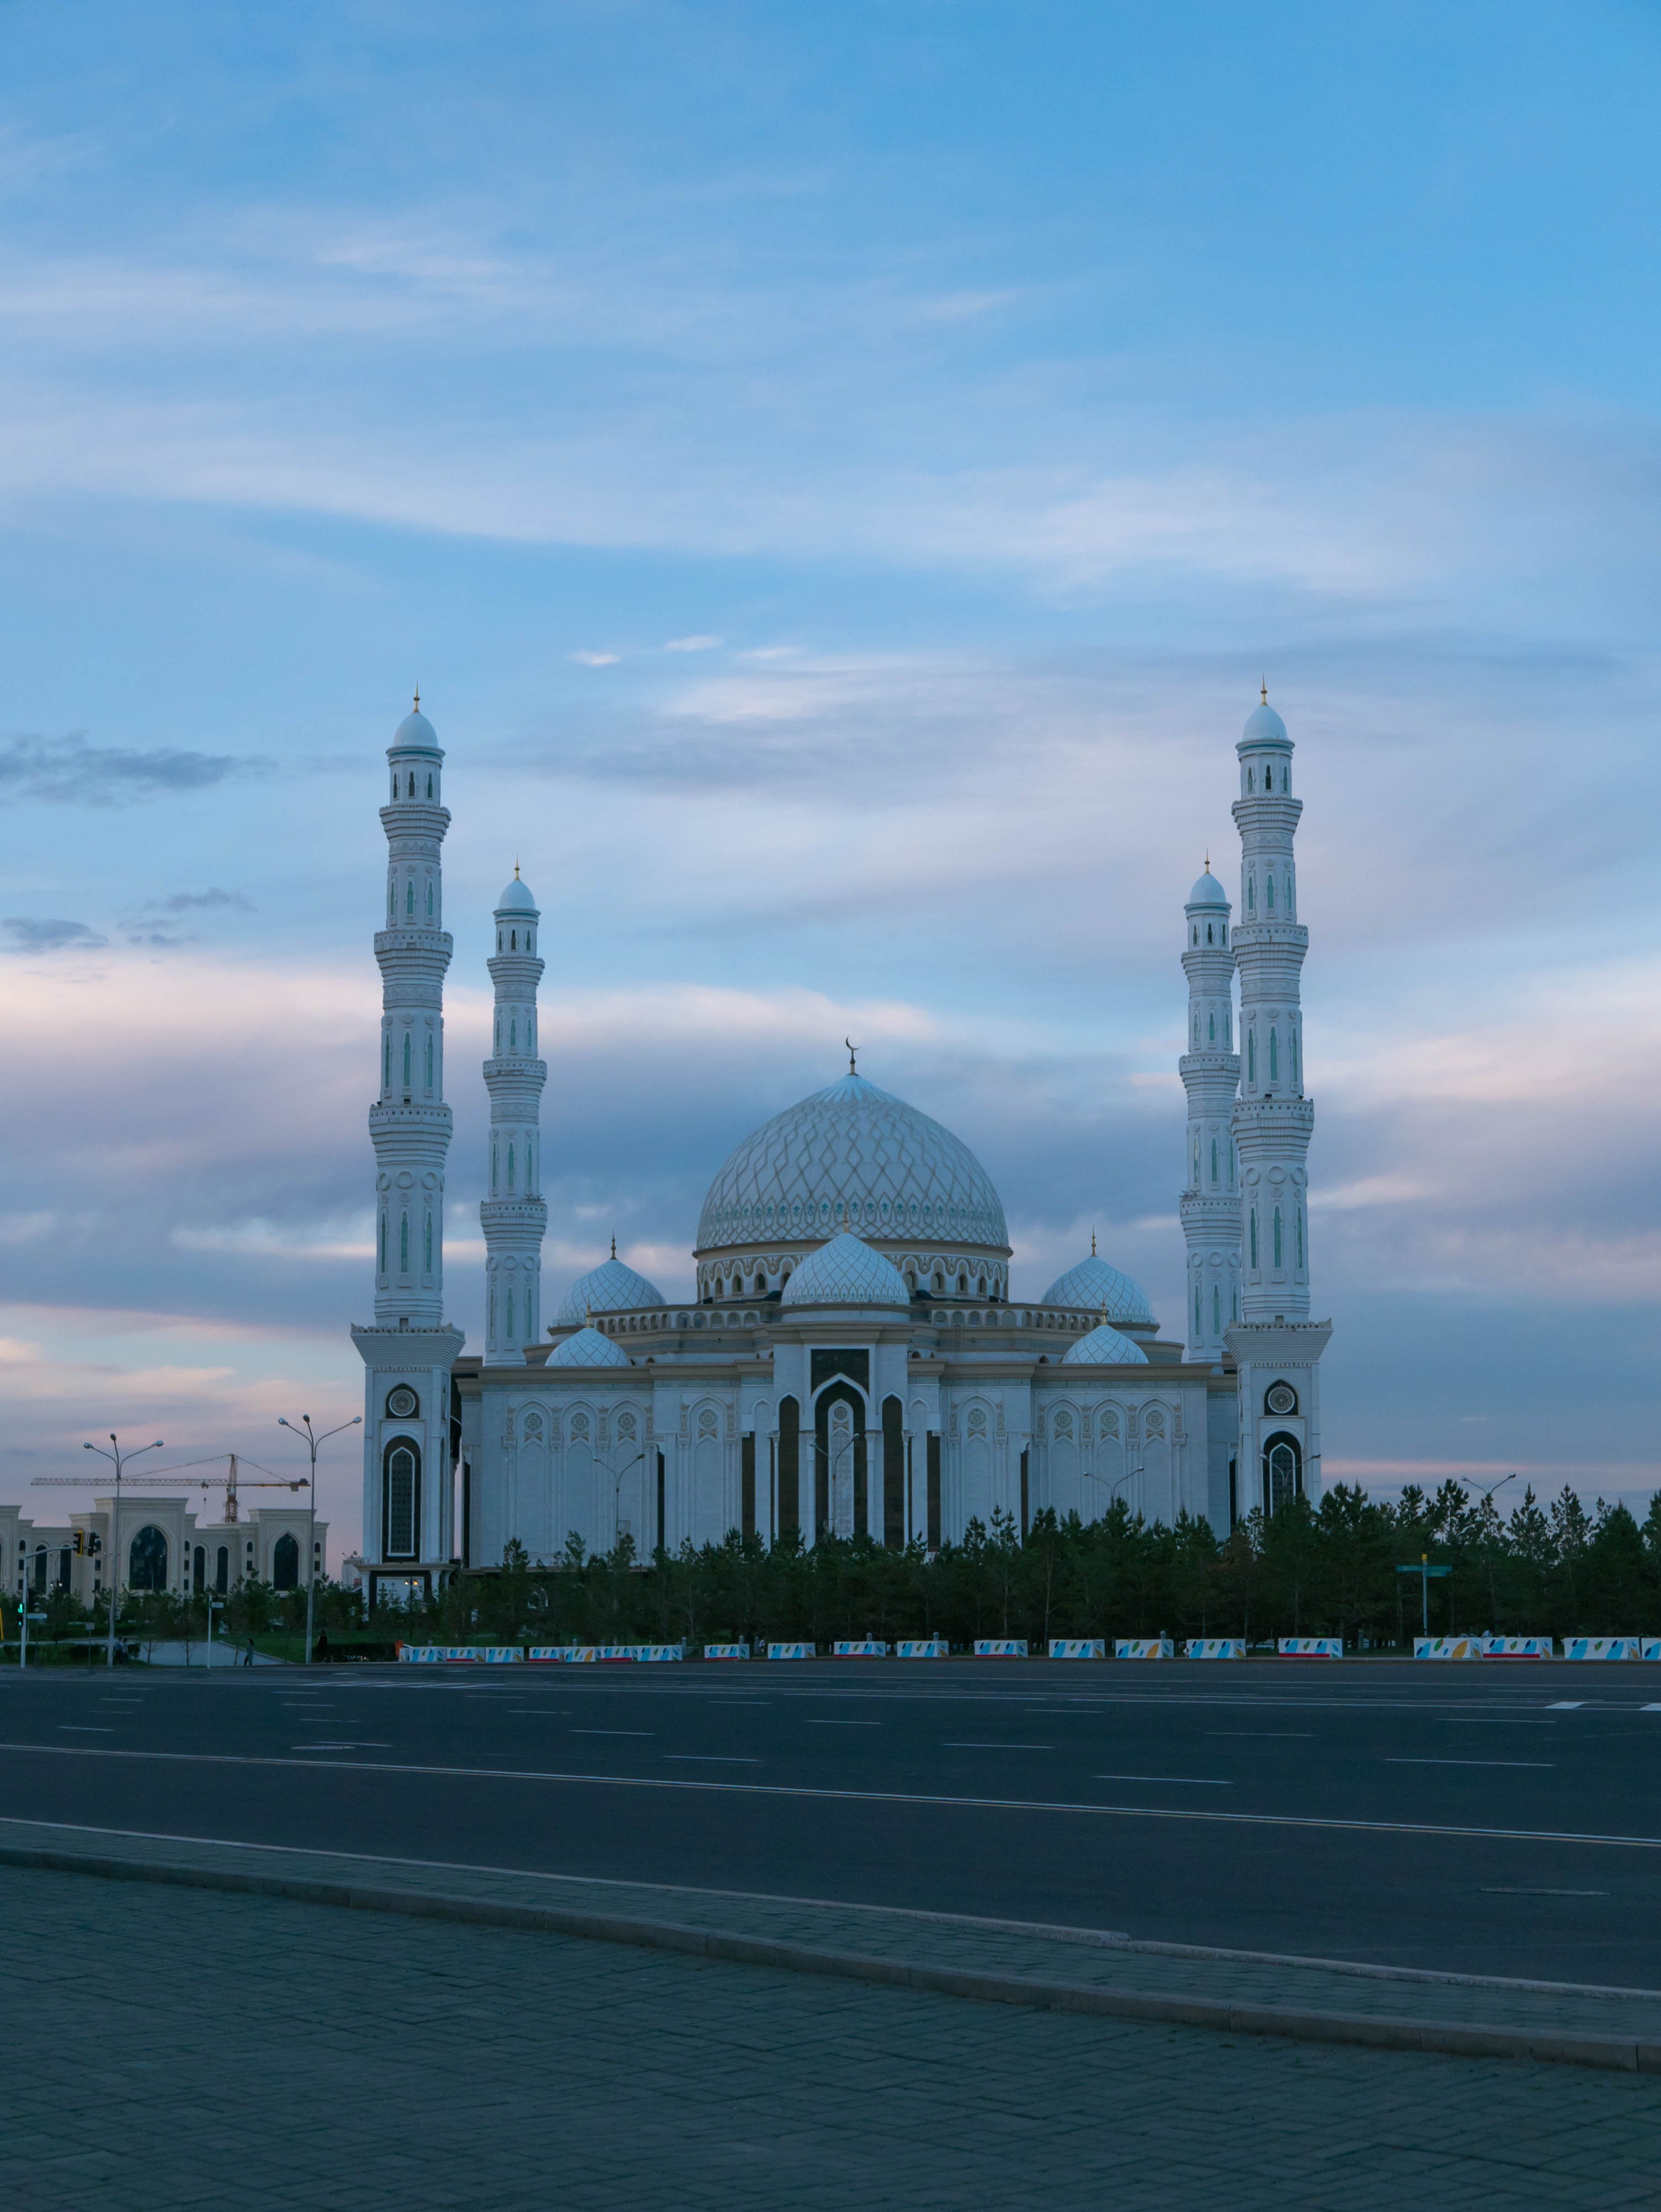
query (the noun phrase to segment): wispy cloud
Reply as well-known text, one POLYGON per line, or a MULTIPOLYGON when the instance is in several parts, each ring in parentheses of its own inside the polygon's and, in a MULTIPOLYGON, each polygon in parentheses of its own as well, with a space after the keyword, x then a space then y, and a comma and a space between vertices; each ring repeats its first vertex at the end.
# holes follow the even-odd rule
POLYGON ((84 923, 74 921, 11 917, 0 920, 0 927, 10 935, 13 951, 33 953, 108 946, 109 939, 84 923))
POLYGON ((17 736, 0 740, 0 796, 105 807, 211 787, 235 775, 258 772, 265 763, 174 747, 142 748, 95 745, 77 732, 58 737, 17 736))

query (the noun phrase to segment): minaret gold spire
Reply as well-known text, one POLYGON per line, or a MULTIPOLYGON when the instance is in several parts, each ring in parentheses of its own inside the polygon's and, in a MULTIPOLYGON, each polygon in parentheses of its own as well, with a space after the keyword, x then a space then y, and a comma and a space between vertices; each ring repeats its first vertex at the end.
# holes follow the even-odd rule
POLYGON ((853 1074, 857 1073, 856 1055, 858 1048, 853 1047, 850 1039, 845 1036, 845 1044, 848 1048, 850 1055, 849 1073, 853 1074))

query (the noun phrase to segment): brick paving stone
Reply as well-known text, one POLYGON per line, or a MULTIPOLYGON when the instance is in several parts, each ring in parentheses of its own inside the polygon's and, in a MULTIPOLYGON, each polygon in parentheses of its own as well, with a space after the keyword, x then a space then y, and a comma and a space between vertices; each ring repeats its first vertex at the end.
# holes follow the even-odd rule
POLYGON ((1204 2030, 1039 2012, 546 1936, 334 1910, 277 1899, 0 1869, 0 1978, 15 2024, 0 2083, 0 2199, 10 2212, 179 2212, 214 2194, 245 2212, 303 2203, 318 2212, 866 2212, 866 2208, 1135 2212, 1383 2211, 1413 2199, 1446 2211, 1653 2206, 1661 2081, 1623 2074, 1219 2035, 1204 2030))

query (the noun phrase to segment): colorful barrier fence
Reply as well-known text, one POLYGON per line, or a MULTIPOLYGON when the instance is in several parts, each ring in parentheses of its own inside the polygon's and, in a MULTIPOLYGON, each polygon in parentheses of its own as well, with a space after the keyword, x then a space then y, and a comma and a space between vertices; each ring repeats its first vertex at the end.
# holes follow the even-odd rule
POLYGON ((1115 1639, 1113 1651, 1114 1659, 1143 1660, 1167 1660, 1174 1657, 1174 1643, 1170 1638, 1115 1639))
POLYGON ((1555 1656, 1555 1640, 1549 1636, 1502 1637, 1488 1634, 1481 1638, 1482 1656, 1485 1658, 1549 1660, 1555 1656))
POLYGON ((1184 1657, 1198 1660, 1222 1660, 1245 1659, 1248 1649, 1245 1640, 1234 1638, 1203 1638, 1188 1640, 1184 1646, 1184 1657))
POLYGON ((1482 1638, 1466 1636, 1420 1636, 1413 1638, 1413 1655, 1415 1660, 1476 1660, 1483 1656, 1482 1638))
POLYGON ((878 1658, 888 1656, 889 1647, 886 1641, 864 1639, 834 1641, 832 1647, 832 1656, 836 1657, 878 1658))
POLYGON ((1106 1657, 1106 1639, 1076 1638, 1052 1638, 1049 1640, 1048 1655, 1052 1659, 1076 1660, 1100 1660, 1106 1657))
POLYGON ((718 1661, 748 1661, 750 1656, 749 1646, 742 1643, 733 1644, 712 1644, 703 1646, 702 1656, 706 1660, 718 1661))
POLYGON ((1303 1658, 1341 1659, 1343 1656, 1343 1641, 1337 1638, 1283 1638, 1279 1639, 1277 1647, 1280 1656, 1303 1658))
POLYGON ((1645 1638, 1640 1640, 1640 1658, 1645 1661, 1655 1662, 1661 1661, 1661 1638, 1645 1638))
POLYGON ((519 1647, 466 1647, 416 1646, 400 1643, 397 1648, 399 1661, 415 1663, 505 1663, 522 1661, 524 1655, 519 1647))
POLYGON ((895 1644, 895 1656, 900 1659, 944 1659, 949 1656, 949 1645, 944 1638, 932 1638, 924 1639, 902 1639, 895 1644))
POLYGON ((573 1645, 530 1647, 525 1656, 533 1662, 563 1663, 593 1663, 598 1657, 598 1647, 573 1645))
POLYGON ((815 1656, 815 1645, 808 1642, 769 1642, 765 1649, 769 1660, 812 1660, 815 1656))
POLYGON ((1570 1661, 1616 1661, 1638 1660, 1642 1655, 1642 1639, 1634 1637, 1580 1637, 1564 1638, 1563 1657, 1570 1661))
POLYGON ((1027 1639, 1003 1638, 984 1638, 976 1640, 973 1645, 974 1656, 982 1657, 1009 1658, 1017 1657, 1025 1658, 1029 1655, 1027 1639))

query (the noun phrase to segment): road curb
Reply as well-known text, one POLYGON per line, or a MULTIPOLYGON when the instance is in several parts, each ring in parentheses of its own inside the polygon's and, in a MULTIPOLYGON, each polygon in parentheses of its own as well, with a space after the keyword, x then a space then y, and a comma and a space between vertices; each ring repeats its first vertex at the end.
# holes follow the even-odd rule
POLYGON ((81 1853, 38 1846, 0 1844, 0 1866, 282 1899, 287 1901, 566 1936, 791 1972, 870 1982, 976 2001, 1242 2033, 1462 2057, 1505 2057, 1661 2075, 1661 2042, 1573 2032, 1429 2021, 1243 2003, 1221 1998, 1114 1990, 852 1953, 643 1917, 362 1884, 81 1853))

